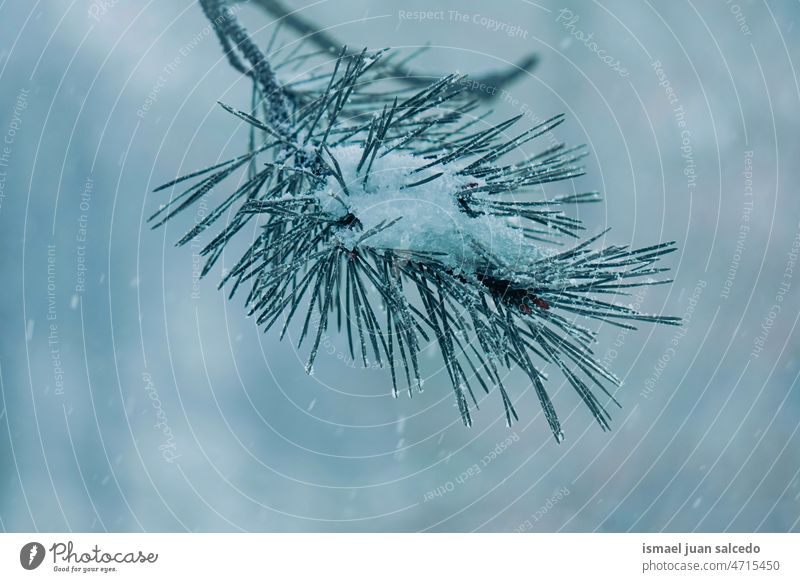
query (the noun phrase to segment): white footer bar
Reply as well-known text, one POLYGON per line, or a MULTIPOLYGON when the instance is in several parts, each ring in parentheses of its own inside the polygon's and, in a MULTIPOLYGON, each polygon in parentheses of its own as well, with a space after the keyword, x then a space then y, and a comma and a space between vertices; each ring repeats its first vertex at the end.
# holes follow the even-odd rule
POLYGON ((720 580, 800 580, 800 534, 66 534, 0 534, 0 580, 188 580, 195 576, 202 580, 291 580, 336 582, 383 581, 420 582, 430 580, 494 582, 498 580, 720 580))

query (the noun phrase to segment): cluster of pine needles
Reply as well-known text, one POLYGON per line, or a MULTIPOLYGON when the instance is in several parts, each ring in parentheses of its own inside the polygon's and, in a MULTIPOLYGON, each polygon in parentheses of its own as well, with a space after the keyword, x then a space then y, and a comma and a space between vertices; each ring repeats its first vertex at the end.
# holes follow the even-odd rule
POLYGON ((207 259, 201 275, 213 268, 234 236, 249 234, 253 243, 225 272, 220 286, 228 285, 230 296, 244 288, 247 309, 265 331, 278 326, 282 338, 293 321, 300 321, 299 344, 309 344, 307 371, 311 371, 325 332, 333 326, 346 337, 351 358, 366 365, 372 361, 389 369, 394 394, 403 389, 412 394, 423 387, 419 353, 433 345, 437 346, 463 422, 470 426, 478 392, 499 392, 508 424, 519 418, 504 380, 512 367, 523 371, 536 394, 552 434, 560 441, 563 431, 546 386, 545 367, 563 375, 603 429, 610 428, 606 403, 616 403, 613 390, 620 382, 594 355, 595 333, 580 321, 595 320, 632 330, 637 322, 679 325, 679 318, 644 314, 615 301, 635 287, 668 283, 656 261, 676 249, 671 242, 635 249, 624 246, 596 247, 605 232, 584 239, 582 222, 565 214, 567 206, 598 200, 595 192, 537 201, 532 193, 546 184, 580 176, 585 149, 558 143, 514 163, 503 161, 564 121, 560 114, 515 134, 521 115, 491 126, 481 100, 470 93, 464 75, 447 75, 421 90, 398 87, 385 73, 405 64, 392 51, 330 53, 273 47, 260 51, 222 1, 202 1, 233 64, 253 79, 253 97, 247 112, 223 104, 226 111, 249 128, 248 148, 242 155, 162 185, 173 194, 149 220, 158 227, 230 182, 239 181, 222 196, 212 211, 177 242, 186 245, 212 226, 221 225, 201 252, 207 259), (429 189, 446 174, 461 186, 451 191, 453 210, 474 218, 489 215, 507 219, 529 245, 516 249, 518 260, 510 260, 508 250, 492 249, 465 235, 468 263, 433 248, 391 248, 379 234, 397 226, 403 215, 368 226, 347 204, 352 188, 368 189, 376 160, 399 154, 414 156, 420 162, 407 172, 397 194, 428 184, 429 189), (338 153, 348 146, 358 146, 361 156, 354 176, 343 173, 338 153), (335 213, 322 200, 331 183, 337 184, 335 213))

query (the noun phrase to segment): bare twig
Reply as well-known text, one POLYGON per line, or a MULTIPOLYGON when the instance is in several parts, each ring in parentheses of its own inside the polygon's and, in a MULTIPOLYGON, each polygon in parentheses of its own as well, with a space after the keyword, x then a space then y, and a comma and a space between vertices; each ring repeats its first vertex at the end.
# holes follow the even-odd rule
MULTIPOLYGON (((279 0, 234 0, 240 2, 248 2, 259 7, 300 35, 322 49, 337 55, 344 44, 332 35, 298 13, 288 8, 279 0)), ((539 59, 537 54, 531 53, 512 66, 480 76, 471 76, 465 90, 485 100, 490 100, 500 95, 500 91, 525 73, 530 72, 537 66, 539 59)), ((445 76, 433 73, 424 74, 399 65, 387 63, 385 67, 388 76, 393 77, 413 88, 420 88, 429 85, 431 81, 445 76)))

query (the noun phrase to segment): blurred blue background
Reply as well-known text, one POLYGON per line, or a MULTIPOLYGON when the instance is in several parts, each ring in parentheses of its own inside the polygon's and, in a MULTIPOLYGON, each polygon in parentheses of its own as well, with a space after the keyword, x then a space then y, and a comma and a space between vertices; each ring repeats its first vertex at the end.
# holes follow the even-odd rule
MULTIPOLYGON (((462 427, 446 376, 428 359, 426 391, 418 397, 391 399, 388 371, 352 369, 334 356, 320 357, 313 377, 303 373, 304 351, 259 330, 243 311, 241 298, 228 302, 215 286, 221 271, 197 283, 197 248, 173 247, 195 212, 155 232, 143 222, 165 200, 152 189, 175 176, 243 151, 245 134, 215 102, 247 108, 249 84, 229 67, 197 4, 189 0, 149 2, 72 0, 0 3, 0 275, 3 281, 0 323, 0 526, 7 531, 417 531, 783 531, 800 529, 800 406, 798 346, 800 216, 798 3, 794 2, 565 2, 417 0, 285 1, 352 47, 432 47, 415 65, 420 74, 477 73, 504 67, 535 50, 541 64, 494 103, 495 116, 568 114, 556 137, 589 146, 588 175, 576 180, 576 189, 602 191, 605 202, 580 211, 591 233, 612 226, 606 242, 641 245, 676 239, 680 250, 668 258, 676 282, 630 298, 644 310, 685 316, 684 329, 643 327, 630 335, 602 326, 597 352, 624 380, 611 433, 602 433, 570 387, 555 374, 549 386, 565 426, 566 442, 554 443, 530 387, 517 375, 508 381, 522 421, 507 429, 496 394, 485 399, 471 429, 462 427), (412 12, 441 10, 441 15, 420 21, 412 12)), ((276 25, 266 13, 247 5, 238 14, 262 43, 276 25)))

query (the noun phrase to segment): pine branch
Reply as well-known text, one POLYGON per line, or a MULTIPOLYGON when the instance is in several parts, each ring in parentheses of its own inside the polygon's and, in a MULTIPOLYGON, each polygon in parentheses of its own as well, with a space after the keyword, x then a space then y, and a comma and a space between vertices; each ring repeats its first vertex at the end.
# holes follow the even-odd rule
POLYGON ((393 394, 398 395, 403 377, 409 396, 423 388, 418 354, 430 344, 437 346, 464 424, 470 425, 479 401, 476 392, 498 391, 508 424, 519 418, 503 380, 508 370, 519 369, 528 377, 556 440, 564 438, 561 425, 545 385, 547 367, 563 375, 604 431, 611 427, 606 403, 617 404, 612 391, 620 381, 602 366, 592 350, 596 333, 577 322, 591 319, 631 330, 639 323, 680 324, 679 318, 639 312, 614 301, 634 287, 669 283, 656 263, 676 248, 669 242, 638 249, 621 246, 597 246, 605 232, 582 241, 583 224, 565 212, 570 207, 599 200, 594 191, 541 200, 533 194, 539 186, 583 175, 584 148, 559 144, 514 162, 502 161, 564 122, 561 114, 525 130, 514 132, 521 115, 485 128, 461 75, 448 75, 409 95, 398 91, 379 63, 392 54, 341 51, 334 64, 302 87, 285 88, 274 74, 289 62, 310 62, 314 55, 288 54, 273 69, 221 2, 201 2, 215 26, 234 64, 253 78, 253 100, 249 113, 223 104, 224 109, 250 129, 249 150, 241 156, 168 182, 160 190, 192 183, 151 217, 154 227, 167 222, 246 168, 248 177, 177 243, 186 245, 227 215, 233 216, 203 248, 205 276, 219 259, 225 246, 252 220, 258 221, 258 237, 224 276, 219 287, 228 286, 231 297, 247 285, 247 311, 265 331, 279 325, 282 338, 293 321, 300 326, 299 344, 310 345, 306 371, 312 372, 322 339, 333 321, 346 337, 351 358, 389 368, 393 394), (571 247, 559 239, 577 239, 571 247), (251 68, 237 60, 240 53, 251 68))
POLYGON ((289 115, 286 95, 275 74, 261 51, 242 26, 227 4, 227 0, 200 0, 201 6, 206 16, 212 24, 223 46, 231 64, 235 69, 248 75, 259 84, 262 92, 270 101, 269 117, 270 125, 280 126, 289 122, 289 115), (239 59, 238 52, 242 55, 251 67, 249 71, 239 59))

